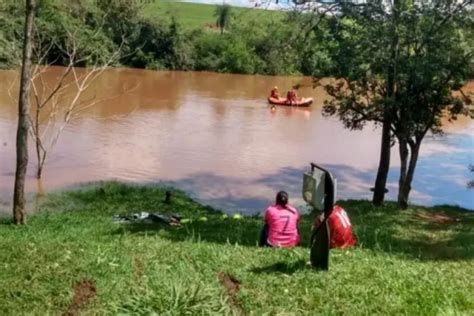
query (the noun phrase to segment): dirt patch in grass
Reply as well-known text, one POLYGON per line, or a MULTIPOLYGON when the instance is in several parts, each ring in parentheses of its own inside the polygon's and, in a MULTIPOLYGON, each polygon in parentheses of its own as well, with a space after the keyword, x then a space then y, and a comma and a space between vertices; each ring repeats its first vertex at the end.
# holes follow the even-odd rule
POLYGON ((230 274, 222 271, 218 273, 218 278, 220 282, 223 286, 224 287, 229 298, 229 302, 231 306, 234 310, 240 314, 244 314, 244 311, 236 296, 240 289, 241 282, 236 278, 230 274))
POLYGON ((432 223, 443 224, 451 224, 460 222, 460 219, 443 213, 441 212, 425 212, 421 213, 421 212, 415 214, 415 218, 428 222, 432 223))
POLYGON ((89 304, 92 299, 96 296, 97 292, 94 283, 90 280, 85 279, 75 284, 74 289, 74 295, 70 305, 67 311, 62 315, 69 316, 74 316, 79 315, 81 310, 89 304))
POLYGON ((136 279, 140 279, 143 276, 144 268, 143 262, 137 257, 134 257, 133 260, 133 267, 134 275, 136 279))

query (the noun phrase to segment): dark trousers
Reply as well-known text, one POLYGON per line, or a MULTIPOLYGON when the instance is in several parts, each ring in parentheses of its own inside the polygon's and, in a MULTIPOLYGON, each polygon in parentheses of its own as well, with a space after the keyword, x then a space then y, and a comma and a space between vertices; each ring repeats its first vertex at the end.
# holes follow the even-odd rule
MULTIPOLYGON (((272 245, 268 243, 268 238, 269 228, 268 224, 264 224, 264 225, 261 230, 260 234, 259 243, 259 247, 273 247, 272 245)), ((298 235, 299 233, 299 227, 298 229, 298 235)))
POLYGON ((259 247, 272 247, 268 242, 268 231, 269 229, 268 224, 265 224, 262 228, 260 235, 259 243, 259 247))

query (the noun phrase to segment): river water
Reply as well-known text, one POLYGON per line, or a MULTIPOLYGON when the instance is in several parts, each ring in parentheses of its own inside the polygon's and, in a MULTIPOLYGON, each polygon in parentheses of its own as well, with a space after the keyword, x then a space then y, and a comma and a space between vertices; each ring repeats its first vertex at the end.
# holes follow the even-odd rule
MULTIPOLYGON (((163 184, 172 185, 184 190, 200 201, 230 212, 255 213, 263 210, 266 205, 272 202, 277 191, 286 189, 290 194, 290 201, 299 206, 303 205, 301 197, 302 173, 308 169, 311 161, 321 164, 333 172, 338 181, 338 198, 370 198, 379 156, 380 130, 369 126, 361 131, 347 131, 337 119, 322 117, 321 108, 327 96, 320 87, 312 89, 310 78, 237 75, 196 72, 164 72, 130 69, 110 69, 97 80, 84 98, 107 99, 80 114, 67 126, 50 155, 44 171, 44 178, 40 183, 34 178, 36 162, 32 146, 28 172, 27 189, 32 197, 37 190, 51 191, 74 187, 82 183, 113 179, 143 184, 163 184), (267 92, 276 84, 282 91, 297 83, 303 84, 299 95, 314 97, 315 103, 309 109, 280 107, 272 112, 266 101, 267 92)), ((423 144, 411 195, 411 202, 429 205, 448 203, 474 209, 473 190, 467 190, 467 182, 474 177, 467 167, 474 162, 474 120, 464 117, 452 123, 445 122, 445 136, 428 136, 423 144)), ((15 168, 16 103, 9 95, 10 84, 18 79, 17 73, 10 71, 0 71, 0 212, 10 212, 15 168)), ((390 199, 395 199, 399 164, 398 153, 395 145, 388 186, 390 199)), ((48 76, 53 82, 62 70, 56 67, 48 76)), ((469 90, 474 91, 474 83, 470 82, 469 90)))

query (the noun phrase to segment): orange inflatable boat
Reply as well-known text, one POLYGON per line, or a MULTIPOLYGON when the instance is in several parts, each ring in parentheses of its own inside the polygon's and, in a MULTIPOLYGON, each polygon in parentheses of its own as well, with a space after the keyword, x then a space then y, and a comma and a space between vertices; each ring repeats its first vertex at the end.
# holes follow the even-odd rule
POLYGON ((268 101, 269 103, 274 105, 289 106, 305 107, 309 107, 313 102, 313 98, 302 98, 301 100, 292 103, 288 102, 286 98, 276 98, 268 97, 268 101))

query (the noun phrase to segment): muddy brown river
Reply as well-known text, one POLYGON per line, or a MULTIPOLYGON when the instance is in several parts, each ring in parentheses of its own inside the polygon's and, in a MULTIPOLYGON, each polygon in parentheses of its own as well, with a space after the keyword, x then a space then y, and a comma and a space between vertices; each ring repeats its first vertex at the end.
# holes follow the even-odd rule
MULTIPOLYGON (((237 75, 196 72, 163 72, 129 69, 113 69, 106 72, 96 81, 86 96, 106 100, 80 114, 67 126, 49 156, 42 181, 38 182, 34 176, 36 161, 32 145, 27 184, 30 200, 38 190, 48 192, 74 187, 83 183, 112 179, 142 184, 160 184, 171 185, 186 191, 202 202, 230 212, 255 213, 263 210, 266 205, 272 202, 277 191, 287 190, 293 203, 300 207, 304 204, 301 198, 302 173, 308 169, 311 161, 321 164, 333 172, 338 181, 338 198, 370 198, 379 156, 380 130, 369 126, 361 131, 347 131, 337 119, 323 117, 321 113, 322 104, 327 97, 321 88, 312 89, 310 78, 237 75), (279 107, 273 112, 267 104, 266 97, 270 89, 276 85, 283 91, 297 83, 303 84, 299 96, 314 97, 315 103, 308 109, 279 107)), ((445 122, 445 136, 427 136, 423 143, 410 201, 427 205, 442 204, 456 204, 474 210, 474 190, 467 189, 467 182, 474 177, 469 171, 468 164, 474 164, 474 120, 464 117, 452 123, 445 122)), ((10 212, 15 168, 16 103, 9 94, 11 83, 18 79, 15 71, 0 71, 0 212, 10 212)), ((393 147, 389 185, 389 199, 396 199, 399 162, 397 147, 393 147)), ((58 75, 60 68, 49 73, 51 82, 58 75)), ((474 83, 470 82, 468 89, 474 92, 474 83)))

